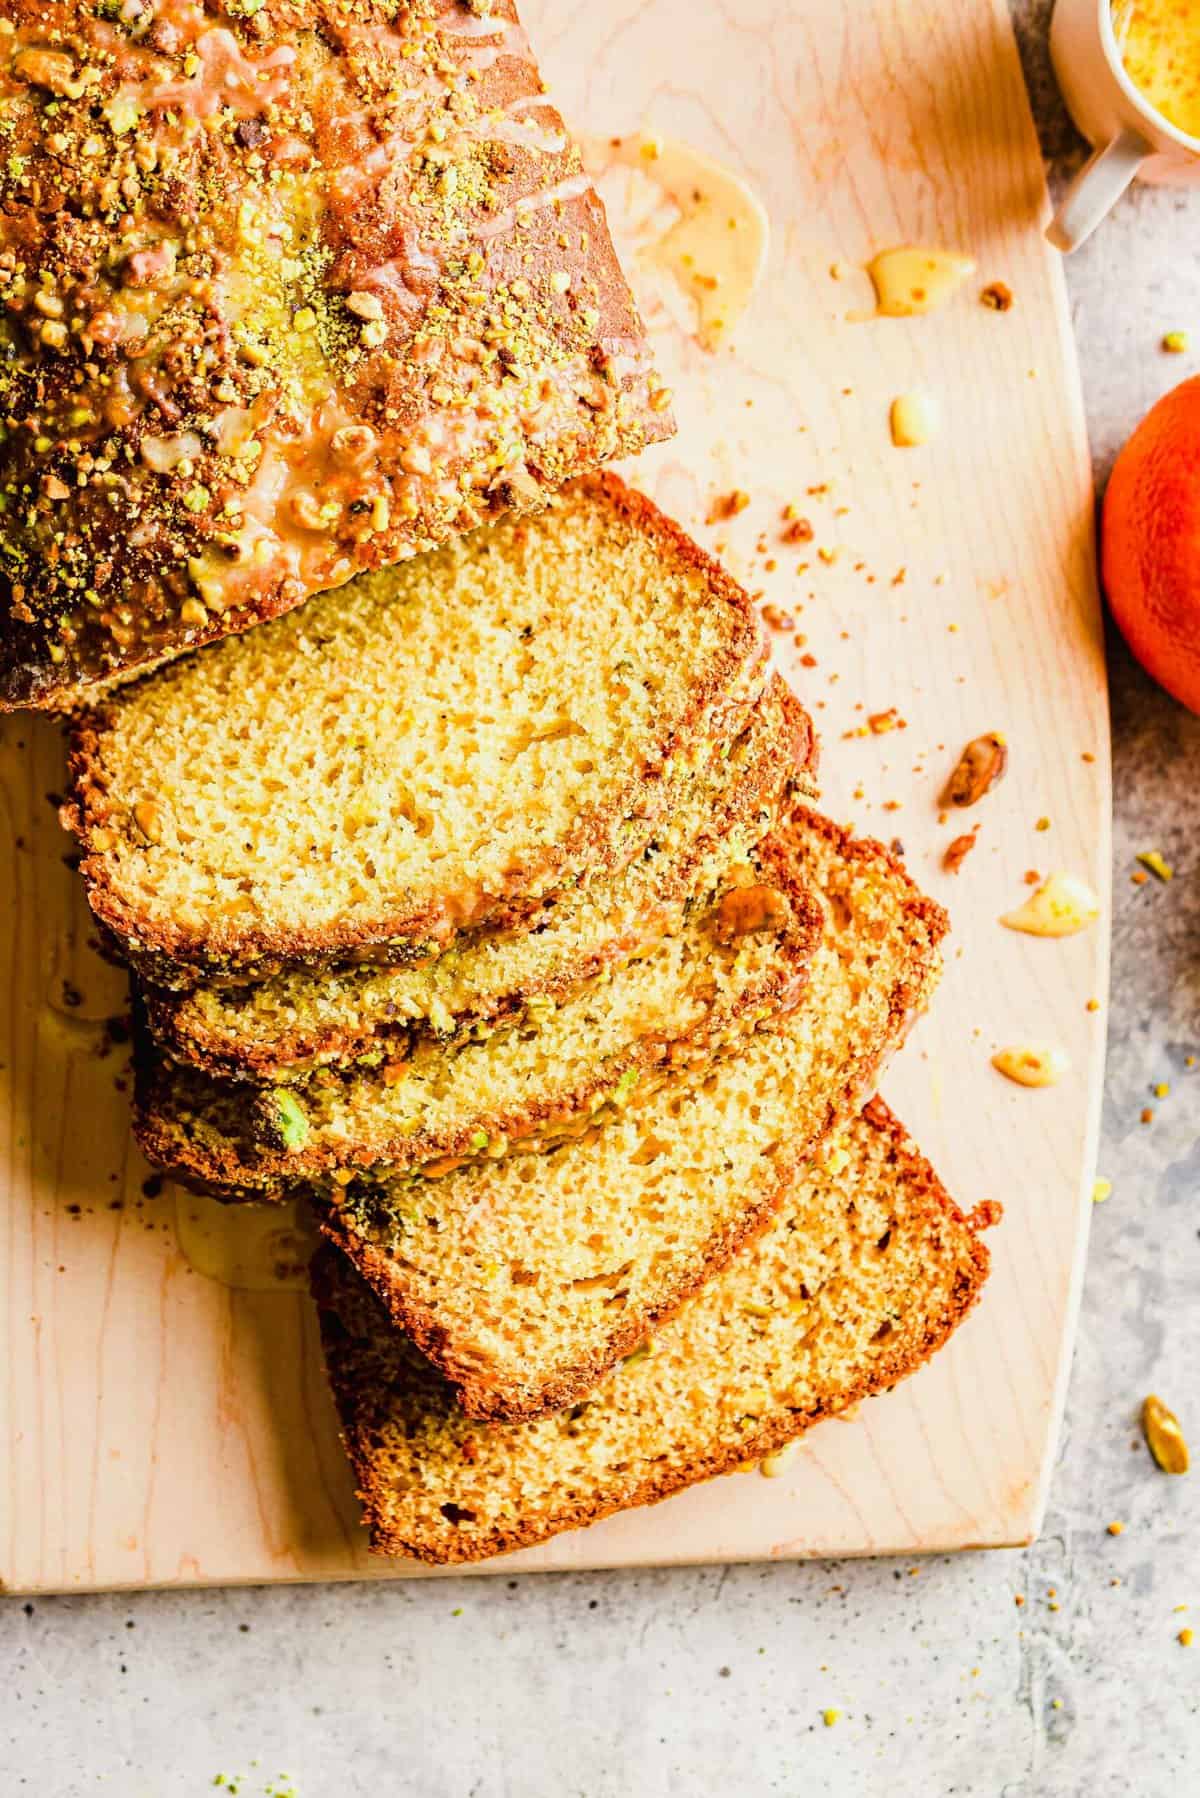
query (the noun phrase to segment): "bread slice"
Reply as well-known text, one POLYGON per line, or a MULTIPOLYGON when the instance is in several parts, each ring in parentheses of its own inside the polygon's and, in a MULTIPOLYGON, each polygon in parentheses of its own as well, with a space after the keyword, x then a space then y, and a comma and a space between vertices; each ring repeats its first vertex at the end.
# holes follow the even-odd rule
POLYGON ((193 1185, 226 1197, 285 1198, 299 1183, 324 1177, 349 1180, 354 1169, 443 1173, 467 1159, 505 1154, 512 1142, 547 1142, 617 1112, 638 1085, 668 1078, 674 1068, 701 1065, 763 1020, 798 1004, 822 926, 821 910, 784 868, 763 857, 759 866, 746 862, 727 869, 718 892, 672 936, 659 937, 626 962, 560 999, 531 1006, 520 1021, 490 1028, 448 1050, 428 1036, 376 1069, 323 1070, 303 1083, 229 1083, 162 1058, 139 1026, 136 1047, 135 1135, 149 1159, 193 1185))
POLYGON ((768 1229, 649 1342, 571 1409, 528 1422, 480 1424, 458 1409, 452 1389, 392 1326, 386 1310, 341 1255, 321 1250, 312 1269, 326 1363, 374 1552, 441 1564, 476 1561, 553 1536, 771 1455, 808 1428, 909 1375, 942 1346, 978 1298, 989 1268, 987 1250, 896 1121, 877 1100, 834 1140, 809 1176, 791 1187, 768 1229))
POLYGON ((747 594, 646 500, 609 476, 574 483, 542 513, 491 528, 324 596, 260 629, 210 647, 119 693, 75 728, 72 750, 73 799, 63 814, 86 848, 82 868, 93 909, 138 969, 157 984, 193 984, 201 974, 263 979, 284 963, 321 964, 427 954, 469 928, 512 924, 576 881, 612 874, 640 855, 696 775, 715 765, 745 723, 767 680, 762 631, 747 594))
POLYGON ((748 858, 799 784, 808 785, 814 752, 810 721, 782 681, 775 677, 724 762, 692 782, 677 813, 661 823, 644 854, 618 875, 563 890, 534 929, 472 935, 458 948, 420 964, 385 969, 371 966, 325 972, 292 971, 244 988, 203 984, 184 994, 145 987, 140 995, 148 1026, 165 1055, 228 1079, 303 1079, 322 1066, 375 1063, 409 1055, 421 1037, 432 1035, 449 1046, 540 1006, 556 1005, 577 988, 647 949, 660 936, 681 931, 688 916, 717 890, 728 870, 748 858))
POLYGON ((70 707, 131 673, 286 610, 310 594, 468 531, 506 507, 531 507, 562 479, 671 433, 669 397, 656 378, 597 195, 543 86, 511 2, 368 0, 151 7, 8 0, 0 49, 0 91, 5 127, 0 196, 9 263, 0 276, 7 319, 0 485, 12 500, 0 521, 0 706, 70 707))
POLYGON ((380 1294, 396 1323, 451 1381, 465 1410, 480 1418, 532 1416, 573 1403, 733 1255, 767 1220, 828 1131, 859 1107, 936 982, 945 917, 879 844, 857 840, 815 813, 802 810, 775 840, 778 876, 819 896, 825 913, 824 939, 814 955, 805 999, 787 1018, 708 1067, 682 1071, 656 1090, 634 1091, 618 1118, 542 1156, 522 1153, 431 1179, 356 1180, 328 1204, 323 1226, 380 1294))

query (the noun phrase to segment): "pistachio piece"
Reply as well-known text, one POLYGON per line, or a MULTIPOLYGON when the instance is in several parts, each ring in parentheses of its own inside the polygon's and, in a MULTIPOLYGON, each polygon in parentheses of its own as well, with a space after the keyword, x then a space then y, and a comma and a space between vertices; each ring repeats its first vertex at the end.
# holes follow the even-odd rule
POLYGON ((292 1151, 300 1149, 307 1139, 309 1132, 309 1122, 299 1102, 291 1092, 283 1091, 276 1096, 277 1125, 284 1147, 292 1151))
POLYGON ((1151 1394, 1144 1399, 1141 1411, 1141 1423, 1146 1442, 1156 1463, 1161 1470, 1170 1474, 1184 1474, 1189 1470, 1190 1460, 1188 1447, 1177 1417, 1156 1395, 1151 1394))
POLYGON ((29 48, 21 50, 13 59, 12 72, 32 85, 46 88, 59 98, 78 98, 84 89, 77 76, 73 59, 67 54, 46 49, 29 48))
POLYGON ((786 898, 774 888, 761 883, 734 888, 725 893, 718 906, 715 917, 715 932, 720 943, 730 943, 744 936, 762 934, 777 934, 788 922, 790 911, 786 898))
POLYGON ((382 319, 384 315, 382 302, 377 294, 365 291, 354 291, 348 295, 346 302, 347 308, 354 316, 365 321, 382 319))
POLYGON ((1010 1080, 1028 1087, 1044 1087, 1056 1084, 1068 1070, 1070 1065, 1067 1055, 1059 1048, 1047 1044, 1003 1047, 992 1056, 992 1066, 1010 1080))
POLYGON ((1174 870, 1165 860, 1160 851, 1153 849, 1137 853, 1136 859, 1139 863, 1163 883, 1169 882, 1173 878, 1174 870))
POLYGON ((133 808, 134 822, 141 833, 150 843, 159 843, 162 839, 162 819, 160 809, 155 801, 149 799, 136 802, 133 808))
POLYGON ((835 1177, 844 1171, 851 1161, 850 1151, 843 1145, 839 1143, 835 1143, 826 1148, 823 1159, 824 1171, 831 1177, 835 1177))
POLYGON ((993 731, 982 734, 967 743, 945 787, 942 798, 942 804, 964 807, 977 803, 1004 774, 1007 766, 1007 746, 1005 737, 1000 732, 993 731))
POLYGON ((1063 937, 1077 933, 1095 922, 1100 913, 1100 899, 1086 882, 1074 876, 1059 872, 1050 874, 1023 905, 1001 916, 999 921, 1007 928, 1043 937, 1063 937))
POLYGON ((619 1077, 611 1093, 611 1101, 616 1104, 623 1104, 639 1081, 641 1070, 635 1066, 626 1069, 619 1077))

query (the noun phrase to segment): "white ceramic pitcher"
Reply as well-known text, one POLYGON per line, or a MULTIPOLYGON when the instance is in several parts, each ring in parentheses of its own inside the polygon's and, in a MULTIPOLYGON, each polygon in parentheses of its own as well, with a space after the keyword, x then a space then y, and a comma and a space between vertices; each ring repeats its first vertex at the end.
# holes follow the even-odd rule
POLYGON ((1051 58, 1062 94, 1075 123, 1095 150, 1067 191, 1047 231, 1050 241, 1066 253, 1075 249, 1090 235, 1134 178, 1180 186, 1200 181, 1200 140, 1181 131, 1151 106, 1125 70, 1115 34, 1109 0, 1057 0, 1050 31, 1051 58))

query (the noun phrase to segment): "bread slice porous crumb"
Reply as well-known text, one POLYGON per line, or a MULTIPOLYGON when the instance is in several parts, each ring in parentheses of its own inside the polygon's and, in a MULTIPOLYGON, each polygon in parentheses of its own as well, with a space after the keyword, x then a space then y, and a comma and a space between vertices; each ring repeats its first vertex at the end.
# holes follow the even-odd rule
POLYGON ((266 977, 284 963, 325 965, 426 953, 475 928, 513 923, 571 884, 615 873, 641 854, 697 775, 715 766, 746 722, 767 680, 764 639, 749 596, 648 501, 609 476, 574 482, 541 514, 505 522, 354 582, 256 630, 212 645, 123 690, 78 723, 72 738, 73 795, 63 814, 84 845, 82 871, 93 909, 129 961, 154 983, 189 986, 205 973, 243 981, 266 977))
POLYGON ((431 1179, 402 1174, 329 1188, 323 1225, 380 1294, 396 1322, 451 1380, 465 1409, 479 1417, 527 1417, 574 1402, 733 1255, 764 1224, 824 1138, 874 1091, 881 1066, 927 1001, 940 970, 938 946, 947 920, 880 844, 853 839, 825 818, 803 808, 770 840, 780 868, 817 898, 825 915, 804 998, 788 1015, 767 1022, 710 1065, 680 1071, 643 1094, 635 1088, 617 1117, 544 1154, 514 1152, 431 1179))
POLYGON ((527 1422, 479 1423, 459 1410, 452 1388, 394 1327, 382 1303, 334 1249, 320 1250, 313 1271, 326 1363, 374 1552, 443 1564, 476 1561, 532 1543, 770 1456, 814 1424, 896 1384, 939 1349, 974 1304, 988 1272, 987 1250, 896 1121, 877 1100, 831 1141, 808 1175, 790 1186, 768 1228, 652 1338, 571 1408, 527 1422))

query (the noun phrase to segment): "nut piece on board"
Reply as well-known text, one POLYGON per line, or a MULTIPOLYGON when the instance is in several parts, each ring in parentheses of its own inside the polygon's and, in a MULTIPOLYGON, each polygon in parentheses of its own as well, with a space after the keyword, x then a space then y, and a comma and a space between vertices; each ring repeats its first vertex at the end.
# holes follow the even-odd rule
POLYGON ((1156 1395, 1150 1394, 1143 1401, 1141 1413, 1142 1428, 1147 1444, 1156 1463, 1162 1471, 1172 1474, 1184 1474, 1189 1470, 1190 1458, 1187 1443, 1176 1415, 1156 1395))
POLYGON ((1100 913, 1100 901, 1094 890, 1078 877, 1059 872, 1050 874, 1023 905, 1001 916, 999 921, 1008 928, 1041 937, 1062 937, 1075 934, 1095 922, 1100 913))
POLYGON ((978 736, 966 745, 944 789, 942 804, 964 807, 976 804, 1005 773, 1008 756, 1006 739, 1001 733, 993 731, 978 736))

